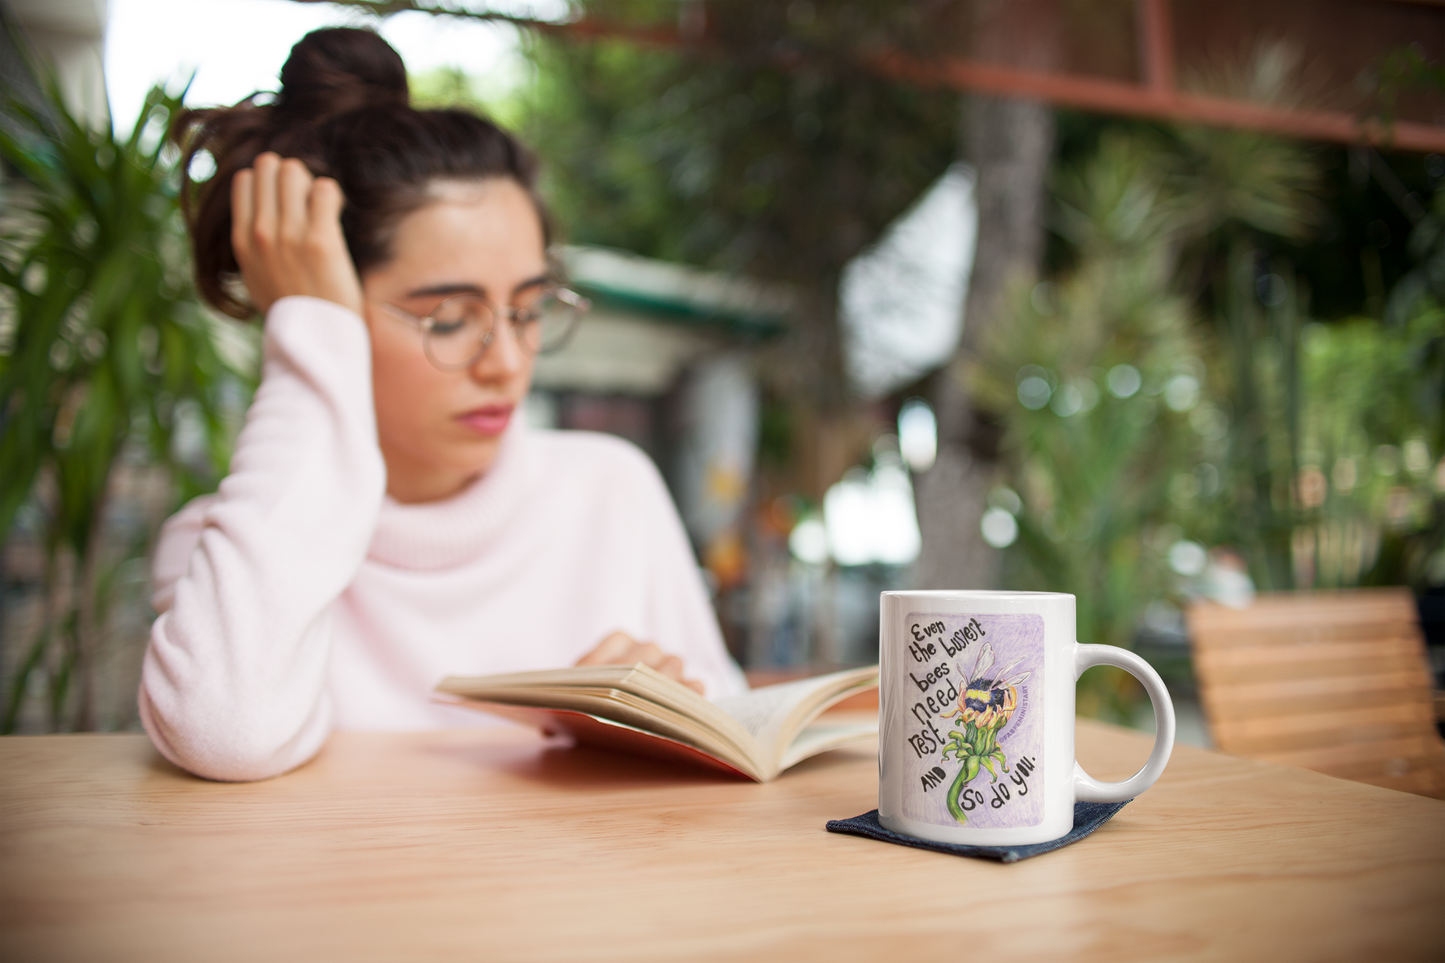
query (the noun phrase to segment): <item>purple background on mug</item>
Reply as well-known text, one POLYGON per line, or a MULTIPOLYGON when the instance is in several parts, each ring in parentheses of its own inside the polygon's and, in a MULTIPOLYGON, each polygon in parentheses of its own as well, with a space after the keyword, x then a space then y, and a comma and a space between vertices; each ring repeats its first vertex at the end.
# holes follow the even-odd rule
POLYGON ((978 828, 1016 828, 1040 825, 1044 815, 1044 618, 1036 614, 938 614, 917 612, 908 614, 902 631, 904 651, 896 654, 895 663, 907 677, 890 683, 904 704, 900 716, 911 752, 904 751, 903 816, 936 825, 978 828), (956 777, 967 764, 968 748, 960 762, 951 748, 943 759, 944 748, 962 743, 962 697, 966 684, 981 678, 1000 684, 1016 678, 1017 704, 1007 721, 993 731, 997 749, 1002 750, 1009 772, 1003 772, 996 757, 984 754, 972 779, 967 780, 960 802, 967 821, 960 823, 949 810, 947 800, 956 777), (985 759, 994 769, 993 776, 982 763, 985 759))

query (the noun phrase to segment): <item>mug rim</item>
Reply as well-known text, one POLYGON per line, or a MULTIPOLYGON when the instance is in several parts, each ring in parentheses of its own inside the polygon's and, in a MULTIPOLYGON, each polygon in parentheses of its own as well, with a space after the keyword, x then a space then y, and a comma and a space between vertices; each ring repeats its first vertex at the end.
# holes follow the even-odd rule
POLYGON ((947 597, 1040 598, 1074 598, 1073 593, 1008 590, 959 589, 957 590, 885 590, 879 594, 886 596, 918 596, 942 598, 947 597))

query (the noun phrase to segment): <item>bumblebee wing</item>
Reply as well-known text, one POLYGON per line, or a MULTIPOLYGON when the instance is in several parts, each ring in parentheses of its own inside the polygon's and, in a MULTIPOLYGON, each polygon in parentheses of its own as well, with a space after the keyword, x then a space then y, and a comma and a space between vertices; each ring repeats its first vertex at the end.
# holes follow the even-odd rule
POLYGON ((973 670, 969 675, 969 679, 978 679, 983 678, 994 663, 994 654, 990 643, 985 643, 978 657, 973 670))
POLYGON ((1031 677, 1031 671, 1026 671, 1008 679, 1002 683, 995 685, 1010 686, 1016 686, 1031 677))
POLYGON ((996 678, 1001 678, 1006 676, 1008 672, 1024 660, 1024 657, 1019 657, 999 668, 994 674, 996 678))

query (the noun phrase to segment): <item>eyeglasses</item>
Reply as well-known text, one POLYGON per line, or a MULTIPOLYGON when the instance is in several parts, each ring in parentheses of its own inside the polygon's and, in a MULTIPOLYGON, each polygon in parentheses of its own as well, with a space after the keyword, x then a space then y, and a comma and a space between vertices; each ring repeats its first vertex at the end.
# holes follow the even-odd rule
POLYGON ((498 336, 498 318, 509 320, 516 343, 528 354, 534 355, 558 350, 566 344, 591 305, 588 299, 564 287, 554 286, 544 289, 530 304, 497 308, 481 295, 463 294, 446 298, 425 317, 419 317, 387 302, 376 303, 422 332, 424 353, 435 367, 448 371, 466 369, 482 357, 498 336))

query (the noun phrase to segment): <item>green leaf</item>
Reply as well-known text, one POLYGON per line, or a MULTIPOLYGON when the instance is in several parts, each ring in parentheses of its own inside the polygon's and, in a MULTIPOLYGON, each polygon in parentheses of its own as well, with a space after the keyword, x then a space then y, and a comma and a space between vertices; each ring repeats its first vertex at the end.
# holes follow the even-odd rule
MULTIPOLYGON (((0 357, 0 543, 10 537, 19 511, 34 503, 35 537, 47 552, 50 572, 70 572, 71 586, 47 586, 62 599, 93 591, 92 610, 103 620, 115 591, 144 591, 137 584, 122 588, 113 572, 142 557, 155 532, 132 535, 101 529, 110 481, 123 454, 167 467, 177 494, 189 497, 215 485, 229 452, 237 414, 222 403, 226 396, 245 398, 251 385, 217 363, 210 329, 194 320, 201 315, 192 290, 175 190, 176 176, 161 148, 147 139, 180 107, 180 99, 153 89, 130 137, 118 141, 110 129, 92 130, 71 113, 52 74, 40 70, 44 109, 6 98, 10 125, 0 131, 0 155, 17 173, 7 184, 8 212, 0 239, 0 286, 16 322, 7 356, 0 357), (178 405, 189 405, 200 414, 202 469, 176 464, 169 447, 173 433, 167 415, 178 405), (155 333, 155 359, 142 349, 143 329, 155 333), (103 566, 88 565, 89 552, 110 551, 103 566), (98 573, 91 585, 78 582, 85 570, 98 573), (65 552, 74 556, 72 564, 56 564, 65 552)), ((79 630, 73 606, 57 616, 27 654, 50 666, 48 700, 57 723, 69 693, 79 630)), ((4 721, 13 727, 24 687, 8 693, 4 721)))

